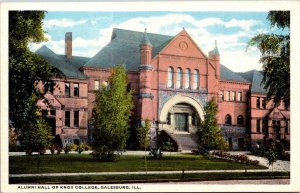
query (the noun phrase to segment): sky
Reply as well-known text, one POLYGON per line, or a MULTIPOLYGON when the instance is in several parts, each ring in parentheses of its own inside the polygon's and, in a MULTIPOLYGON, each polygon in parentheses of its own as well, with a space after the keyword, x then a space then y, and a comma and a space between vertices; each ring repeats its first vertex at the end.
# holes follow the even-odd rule
POLYGON ((43 25, 48 41, 37 44, 30 44, 31 51, 35 51, 44 44, 57 54, 64 54, 64 50, 65 42, 64 38, 66 32, 72 32, 73 40, 73 55, 89 57, 92 57, 104 47, 110 40, 113 28, 118 28, 143 32, 146 27, 148 33, 154 33, 175 36, 184 28, 198 45, 206 54, 214 48, 216 39, 222 64, 236 72, 244 72, 254 69, 261 70, 261 64, 259 63, 260 53, 255 47, 247 48, 247 42, 254 36, 260 33, 286 33, 284 31, 272 28, 266 18, 268 12, 171 12, 89 12, 50 12, 46 13, 43 25))

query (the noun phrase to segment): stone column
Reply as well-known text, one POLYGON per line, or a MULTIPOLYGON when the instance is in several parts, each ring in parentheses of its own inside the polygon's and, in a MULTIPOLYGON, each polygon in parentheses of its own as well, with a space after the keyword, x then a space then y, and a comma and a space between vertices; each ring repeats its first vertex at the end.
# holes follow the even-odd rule
POLYGON ((170 113, 170 128, 173 132, 175 129, 175 115, 172 111, 172 113, 170 113))
POLYGON ((189 113, 188 116, 188 125, 187 129, 189 133, 190 133, 194 132, 191 130, 193 129, 192 124, 192 114, 189 113))

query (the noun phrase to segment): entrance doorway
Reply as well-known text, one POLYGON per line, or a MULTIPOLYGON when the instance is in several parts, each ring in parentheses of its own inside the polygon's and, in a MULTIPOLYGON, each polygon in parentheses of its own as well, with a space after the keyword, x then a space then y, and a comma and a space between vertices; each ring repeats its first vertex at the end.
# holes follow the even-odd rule
POLYGON ((272 123, 273 123, 273 127, 275 134, 276 140, 280 140, 281 135, 280 128, 281 130, 280 125, 280 121, 278 120, 273 120, 272 123))
POLYGON ((187 116, 189 116, 185 113, 175 113, 175 129, 178 131, 188 131, 187 128, 187 116))

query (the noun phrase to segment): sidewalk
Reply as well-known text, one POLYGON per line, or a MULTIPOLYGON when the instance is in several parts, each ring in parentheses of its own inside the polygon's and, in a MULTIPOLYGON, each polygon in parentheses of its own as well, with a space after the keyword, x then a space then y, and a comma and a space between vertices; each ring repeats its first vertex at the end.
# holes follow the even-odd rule
MULTIPOLYGON (((97 172, 77 173, 51 173, 31 174, 10 174, 9 177, 33 177, 58 176, 90 176, 109 175, 138 175, 157 174, 181 174, 184 172, 182 171, 147 171, 149 172, 144 171, 140 171, 138 172, 97 172)), ((247 173, 254 172, 270 172, 270 170, 268 169, 258 169, 256 170, 208 170, 198 170, 184 171, 185 174, 190 173, 188 174, 195 173, 242 173, 249 172, 247 173)))

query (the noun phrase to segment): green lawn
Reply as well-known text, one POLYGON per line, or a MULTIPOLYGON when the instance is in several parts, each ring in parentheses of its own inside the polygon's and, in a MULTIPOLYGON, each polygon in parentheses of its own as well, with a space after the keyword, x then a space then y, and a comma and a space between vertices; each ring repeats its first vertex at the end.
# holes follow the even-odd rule
MULTIPOLYGON (((40 156, 41 161, 40 164, 40 168, 37 167, 38 163, 38 156, 11 156, 9 159, 9 174, 50 173, 93 172, 112 172, 135 171, 145 171, 145 160, 143 156, 127 155, 120 156, 119 160, 115 162, 101 162, 95 161, 91 155, 85 154, 63 154, 59 155, 46 155, 40 156)), ((160 160, 155 160, 147 159, 147 171, 162 171, 187 170, 231 170, 246 169, 265 169, 265 167, 259 166, 251 166, 243 164, 220 160, 212 159, 213 160, 208 160, 202 156, 198 155, 182 154, 165 156, 160 160)))

